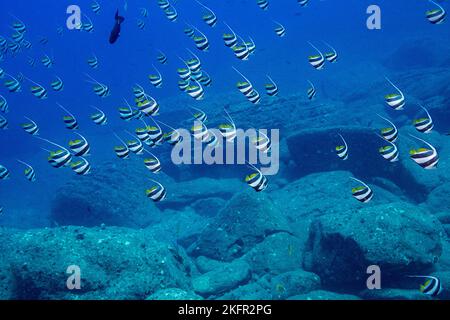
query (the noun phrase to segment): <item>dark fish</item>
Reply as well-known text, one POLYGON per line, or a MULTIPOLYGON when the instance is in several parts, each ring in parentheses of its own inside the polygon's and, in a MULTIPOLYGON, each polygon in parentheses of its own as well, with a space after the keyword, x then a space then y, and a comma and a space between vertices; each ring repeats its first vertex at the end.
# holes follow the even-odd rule
POLYGON ((120 16, 118 11, 117 9, 115 16, 115 23, 110 35, 109 42, 110 44, 114 44, 116 42, 120 35, 121 28, 121 24, 125 19, 124 17, 120 16))

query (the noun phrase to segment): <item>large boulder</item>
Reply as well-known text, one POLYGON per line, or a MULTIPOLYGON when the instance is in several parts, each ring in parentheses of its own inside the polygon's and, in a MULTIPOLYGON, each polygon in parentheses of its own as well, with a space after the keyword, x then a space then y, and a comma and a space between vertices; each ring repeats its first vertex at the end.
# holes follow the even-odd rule
POLYGON ((122 228, 104 228, 63 227, 52 229, 41 229, 26 231, 0 231, 0 252, 4 252, 2 263, 6 268, 9 277, 13 278, 13 288, 8 299, 143 299, 161 289, 174 287, 189 291, 192 266, 182 249, 164 244, 154 239, 143 230, 139 231, 122 228), (81 290, 67 290, 66 283, 69 276, 66 271, 71 264, 81 268, 81 290))
POLYGON ((304 255, 304 269, 317 273, 326 286, 337 287, 345 285, 361 290, 365 287, 367 267, 371 265, 379 265, 382 271, 383 281, 402 277, 406 274, 420 274, 427 271, 438 261, 442 251, 441 237, 443 232, 441 225, 435 217, 417 207, 401 202, 361 208, 358 212, 341 212, 337 214, 324 215, 313 222, 310 231, 304 255))
POLYGON ((110 226, 121 226, 137 228, 153 224, 161 219, 160 211, 154 203, 145 196, 145 190, 151 186, 151 182, 147 179, 148 171, 141 162, 136 159, 119 162, 110 162, 93 168, 91 174, 86 176, 75 176, 58 190, 52 203, 51 212, 51 219, 58 225, 99 226, 103 224, 110 226))
POLYGON ((267 237, 260 243, 256 245, 241 258, 250 265, 253 273, 260 276, 267 274, 275 275, 299 269, 302 264, 302 251, 305 243, 298 238, 287 233, 277 233, 267 237))
POLYGON ((203 231, 199 235, 197 240, 188 249, 189 254, 195 257, 199 256, 203 256, 217 260, 230 261, 242 256, 257 244, 263 241, 267 237, 273 234, 280 233, 291 233, 290 228, 284 216, 273 203, 266 193, 257 193, 252 190, 246 190, 232 198, 229 202, 203 231))
POLYGON ((281 274, 272 278, 271 281, 270 290, 272 294, 273 299, 281 300, 285 300, 289 297, 310 292, 314 290, 320 289, 320 278, 316 274, 299 269, 299 270, 289 272, 281 274))
POLYGON ((214 295, 215 296, 222 294, 248 282, 251 277, 251 271, 249 265, 242 261, 236 261, 222 265, 222 266, 193 279, 192 283, 194 292, 200 295, 206 297, 214 295))

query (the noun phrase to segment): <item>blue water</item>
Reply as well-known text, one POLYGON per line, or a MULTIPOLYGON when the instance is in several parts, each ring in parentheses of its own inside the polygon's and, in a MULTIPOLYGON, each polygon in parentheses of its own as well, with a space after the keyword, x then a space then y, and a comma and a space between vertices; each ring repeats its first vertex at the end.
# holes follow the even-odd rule
MULTIPOLYGON (((312 0, 306 8, 300 7, 295 0, 272 0, 267 11, 260 10, 254 0, 202 1, 213 10, 220 21, 213 29, 200 19, 204 10, 194 1, 186 0, 172 1, 179 14, 176 22, 169 21, 155 1, 129 0, 125 11, 125 1, 98 1, 101 6, 99 15, 92 12, 91 1, 3 1, 0 5, 0 36, 9 37, 13 32, 11 26, 15 15, 27 25, 26 39, 34 45, 30 50, 23 48, 16 55, 6 54, 0 65, 7 73, 15 76, 21 73, 26 77, 44 85, 49 91, 48 99, 39 100, 29 92, 30 82, 23 80, 21 93, 9 93, 4 85, 0 85, 0 92, 8 101, 11 112, 2 115, 8 119, 9 129, 0 132, 0 163, 10 170, 11 178, 0 182, 0 205, 3 209, 0 225, 19 229, 40 228, 56 225, 50 216, 52 202, 58 190, 74 179, 82 179, 69 170, 52 168, 47 161, 48 154, 41 149, 50 147, 25 133, 20 125, 26 116, 38 122, 41 136, 63 145, 75 137, 62 123, 63 111, 56 106, 57 101, 67 107, 78 119, 81 133, 88 138, 92 149, 89 159, 94 170, 110 162, 120 165, 120 161, 112 150, 118 143, 111 133, 118 132, 125 139, 125 130, 134 131, 138 122, 124 122, 118 116, 117 108, 123 106, 123 99, 133 102, 132 87, 138 82, 161 104, 159 120, 178 126, 191 117, 187 106, 193 106, 215 114, 221 111, 224 105, 245 103, 245 99, 236 88, 236 82, 242 80, 231 67, 236 67, 253 82, 263 96, 263 104, 269 99, 264 93, 265 75, 269 74, 276 81, 282 96, 303 95, 308 86, 306 80, 311 80, 319 90, 319 99, 339 101, 344 87, 349 93, 352 88, 359 93, 355 98, 364 101, 371 96, 371 83, 382 83, 385 75, 394 77, 397 83, 401 82, 396 75, 409 69, 399 62, 398 70, 395 66, 385 67, 390 55, 404 44, 410 44, 425 39, 436 46, 425 48, 425 54, 419 50, 408 50, 406 61, 420 60, 416 68, 449 68, 448 58, 445 66, 433 64, 449 54, 448 42, 450 31, 447 21, 438 26, 427 23, 424 13, 433 6, 426 1, 413 0, 375 1, 381 8, 382 30, 368 30, 366 9, 374 1, 358 0, 312 0), (178 89, 176 68, 183 66, 177 56, 187 59, 190 55, 186 48, 197 54, 213 81, 212 87, 205 89, 204 101, 195 101, 178 89), (239 61, 223 43, 224 21, 246 39, 253 38, 258 48, 248 61, 239 61), (314 70, 306 58, 313 53, 308 41, 322 48, 325 40, 338 50, 339 62, 321 71, 314 70), (94 33, 66 29, 65 24, 67 18, 66 7, 74 3, 94 22, 94 33), (197 51, 192 40, 183 33, 185 22, 189 22, 205 33, 211 44, 207 52, 197 51), (120 37, 114 45, 108 43, 116 9, 125 17, 120 37), (110 87, 111 95, 103 99, 96 96, 87 80, 86 73, 110 87), (95 105, 107 113, 108 126, 96 126, 88 116, 93 112, 89 105, 95 105), (31 163, 37 174, 37 182, 29 183, 22 174, 24 168, 16 159, 31 163), (148 81, 148 75, 154 72, 153 65, 163 74, 163 88, 154 88, 148 81), (65 86, 63 92, 55 92, 48 86, 55 76, 61 77, 65 86), (282 38, 275 36, 273 20, 280 22, 286 29, 286 36, 282 38), (54 59, 54 66, 48 70, 39 62, 45 53, 54 59), (86 62, 95 53, 101 65, 95 71, 86 62), (159 49, 168 57, 168 64, 162 66, 156 59, 159 49), (148 8, 148 18, 142 17, 139 12, 140 8, 148 8), (145 21, 145 30, 140 30, 137 26, 137 19, 145 21), (34 68, 27 63, 29 57, 37 59, 34 68), (37 41, 45 36, 49 42, 43 46, 37 41), (57 34, 57 27, 63 27, 63 35, 57 34)), ((240 116, 245 119, 259 113, 282 112, 282 108, 272 111, 270 106, 258 108, 249 104, 240 116)), ((345 123, 345 116, 365 107, 355 103, 341 112, 343 118, 336 121, 338 125, 345 123)), ((448 118, 440 123, 435 119, 437 131, 445 135, 449 123, 448 118)), ((405 111, 402 115, 412 119, 417 113, 417 109, 405 111)), ((286 123, 295 123, 296 119, 286 114, 286 123)), ((393 119, 402 119, 390 110, 386 110, 393 119)), ((281 137, 287 137, 295 131, 284 130, 281 137)), ((450 10, 448 1, 440 1, 441 5, 450 10)), ((327 141, 317 141, 316 146, 326 145, 327 141)), ((259 127, 260 123, 247 123, 247 127, 252 126, 259 127)), ((175 175, 173 167, 165 173, 175 175)), ((195 178, 201 178, 201 172, 196 172, 195 178)), ((383 103, 382 96, 373 95, 383 103)), ((164 145, 166 155, 169 149, 164 145)), ((296 116, 301 117, 301 110, 296 116)), ((385 91, 391 90, 387 85, 385 91)))

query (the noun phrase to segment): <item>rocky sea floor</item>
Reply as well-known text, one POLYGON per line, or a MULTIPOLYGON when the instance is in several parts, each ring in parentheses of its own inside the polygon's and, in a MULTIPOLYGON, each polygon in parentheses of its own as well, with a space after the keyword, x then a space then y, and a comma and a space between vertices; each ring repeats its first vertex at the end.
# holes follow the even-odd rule
MULTIPOLYGON (((49 217, 52 227, 24 230, 2 227, 0 231, 0 299, 354 299, 429 299, 418 290, 420 284, 407 275, 434 275, 439 277, 444 288, 441 299, 450 299, 450 139, 446 134, 450 126, 448 69, 411 69, 395 75, 409 95, 411 109, 417 100, 428 106, 437 128, 425 139, 437 147, 440 157, 438 170, 425 171, 409 159, 408 152, 414 144, 403 136, 415 132, 410 116, 402 115, 394 119, 400 130, 401 161, 392 165, 384 161, 378 153, 381 140, 373 133, 384 123, 376 121, 375 112, 387 115, 381 100, 386 90, 380 82, 356 86, 363 79, 356 74, 353 81, 335 84, 329 96, 340 96, 340 101, 323 98, 309 104, 304 93, 276 99, 260 108, 270 108, 270 113, 248 111, 253 106, 220 96, 205 110, 213 120, 227 105, 237 125, 255 123, 262 128, 279 128, 281 132, 280 150, 281 162, 279 175, 269 178, 269 186, 264 193, 256 193, 241 180, 247 171, 224 166, 216 167, 194 166, 170 170, 171 176, 164 179, 168 194, 166 201, 156 205, 143 196, 149 174, 138 160, 108 162, 83 179, 75 178, 62 185, 55 195, 49 217), (361 178, 373 187, 375 196, 369 204, 362 204, 352 198, 350 176, 361 178), (334 153, 337 132, 347 136, 353 161, 340 162, 334 153), (66 287, 68 265, 79 265, 82 271, 81 290, 69 291, 66 287), (368 290, 366 268, 377 264, 381 269, 381 290, 368 290), (357 111, 346 114, 346 108, 357 111), (373 97, 382 97, 374 104, 373 97)), ((395 52, 389 61, 396 61, 395 52)))

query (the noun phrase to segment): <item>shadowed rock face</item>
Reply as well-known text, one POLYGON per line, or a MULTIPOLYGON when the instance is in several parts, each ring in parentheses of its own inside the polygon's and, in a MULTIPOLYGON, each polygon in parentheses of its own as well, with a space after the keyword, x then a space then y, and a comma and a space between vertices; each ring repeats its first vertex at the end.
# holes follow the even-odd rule
POLYGON ((99 226, 103 223, 107 225, 139 228, 144 227, 160 220, 160 211, 151 200, 146 198, 145 193, 146 188, 150 187, 151 182, 146 177, 146 169, 136 161, 123 161, 116 163, 109 163, 96 167, 90 175, 81 177, 76 176, 62 187, 56 194, 52 204, 51 218, 57 225, 99 226))
MULTIPOLYGON (((292 158, 296 165, 294 169, 290 171, 290 178, 294 180, 314 172, 332 171, 343 170, 351 172, 354 176, 364 180, 366 178, 380 177, 390 181, 401 189, 399 196, 406 196, 414 202, 423 202, 426 198, 428 191, 427 187, 414 177, 404 165, 402 161, 394 163, 389 163, 379 154, 378 149, 383 146, 388 145, 384 141, 375 135, 375 129, 356 127, 348 127, 346 128, 330 128, 311 130, 307 130, 291 135, 287 140, 287 142, 292 158), (335 150, 335 146, 343 144, 338 134, 342 134, 348 143, 349 153, 349 158, 345 161, 340 160, 337 156, 335 150), (321 145, 328 143, 327 149, 323 147, 318 148, 314 141, 320 141, 321 145)), ((401 157, 406 161, 411 161, 407 158, 409 150, 401 149, 401 157)), ((382 188, 387 186, 381 184, 382 188)))
POLYGON ((396 203, 380 205, 361 209, 357 214, 341 212, 342 213, 326 215, 315 220, 311 226, 309 237, 304 256, 304 268, 318 274, 326 286, 335 287, 346 285, 359 290, 365 289, 366 269, 370 265, 378 265, 383 271, 384 286, 388 286, 390 279, 402 279, 406 275, 426 273, 439 259, 442 252, 441 237, 443 233, 442 227, 435 217, 415 207, 404 203, 396 203))

